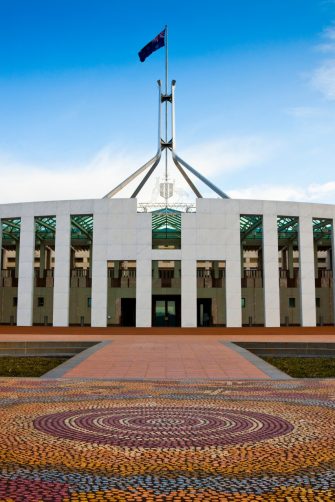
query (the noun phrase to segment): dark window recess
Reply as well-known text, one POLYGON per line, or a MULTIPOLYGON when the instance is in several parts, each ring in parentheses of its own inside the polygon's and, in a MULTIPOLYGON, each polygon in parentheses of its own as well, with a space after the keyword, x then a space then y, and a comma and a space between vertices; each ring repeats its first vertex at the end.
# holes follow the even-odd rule
POLYGON ((16 307, 18 303, 18 298, 17 297, 13 297, 13 306, 16 307))
POLYGON ((318 297, 316 297, 316 307, 320 307, 321 305, 321 299, 318 297))
POLYGON ((246 304, 246 299, 242 297, 241 300, 241 307, 244 308, 245 308, 246 304))
POLYGON ((289 307, 291 308, 295 308, 296 304, 296 299, 294 297, 290 297, 289 300, 289 307))
POLYGON ((91 299, 91 297, 88 297, 87 300, 87 307, 91 308, 89 307, 91 307, 91 302, 92 304, 91 299))
POLYGON ((38 307, 43 307, 44 305, 44 297, 38 297, 37 299, 37 303, 38 307))

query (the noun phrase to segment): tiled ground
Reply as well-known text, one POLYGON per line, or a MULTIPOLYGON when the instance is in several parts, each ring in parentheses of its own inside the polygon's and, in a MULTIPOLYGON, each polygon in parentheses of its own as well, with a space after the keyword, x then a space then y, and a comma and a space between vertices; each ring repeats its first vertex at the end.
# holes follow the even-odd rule
POLYGON ((21 502, 53 501, 58 502, 113 501, 276 501, 335 501, 335 381, 295 381, 230 381, 188 380, 170 381, 38 380, 0 379, 1 410, 0 415, 0 459, 2 466, 0 485, 0 501, 21 502))
POLYGON ((199 378, 229 379, 268 378, 266 374, 234 350, 224 345, 219 338, 197 335, 192 337, 181 335, 133 336, 115 336, 111 341, 74 367, 62 375, 67 378, 102 378, 121 379, 125 378, 172 379, 199 378))
POLYGON ((1 342, 30 341, 88 341, 97 342, 104 341, 105 345, 75 366, 69 367, 67 371, 56 376, 69 378, 144 379, 189 379, 193 378, 232 379, 259 379, 269 378, 269 374, 252 360, 248 360, 229 346, 229 342, 240 341, 259 341, 312 342, 335 343, 335 327, 302 328, 298 327, 280 328, 204 328, 200 329, 188 328, 81 328, 77 327, 59 328, 39 326, 27 327, 16 327, 0 326, 0 334, 1 342))

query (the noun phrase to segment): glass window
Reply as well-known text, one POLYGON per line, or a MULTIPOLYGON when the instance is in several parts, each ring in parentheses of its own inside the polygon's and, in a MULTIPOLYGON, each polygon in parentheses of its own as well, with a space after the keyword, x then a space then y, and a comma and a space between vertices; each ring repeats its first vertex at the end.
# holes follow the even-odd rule
POLYGON ((294 297, 290 297, 289 300, 289 307, 291 308, 295 308, 296 304, 296 299, 294 297))
POLYGON ((37 301, 38 307, 43 307, 44 305, 44 297, 38 297, 37 301))
POLYGON ((244 308, 245 308, 246 304, 246 299, 242 297, 241 300, 241 307, 244 308))

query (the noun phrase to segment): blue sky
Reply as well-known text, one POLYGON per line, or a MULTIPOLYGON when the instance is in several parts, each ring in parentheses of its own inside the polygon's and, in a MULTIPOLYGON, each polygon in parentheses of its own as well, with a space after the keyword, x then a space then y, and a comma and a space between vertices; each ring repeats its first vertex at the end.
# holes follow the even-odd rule
POLYGON ((141 64, 136 53, 168 23, 169 30, 170 77, 177 79, 176 98, 177 146, 179 154, 233 197, 280 199, 335 203, 335 2, 330 0, 271 0, 171 1, 167 4, 150 1, 59 0, 55 2, 34 0, 0 0, 0 202, 101 197, 151 156, 156 148, 157 89, 156 80, 164 77, 164 49, 157 51, 141 64))

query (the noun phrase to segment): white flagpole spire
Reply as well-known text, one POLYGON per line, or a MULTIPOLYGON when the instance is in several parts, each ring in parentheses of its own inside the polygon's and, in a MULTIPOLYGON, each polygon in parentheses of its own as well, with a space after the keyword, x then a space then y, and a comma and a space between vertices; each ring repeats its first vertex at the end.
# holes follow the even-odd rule
POLYGON ((164 29, 138 53, 141 63, 155 51, 163 47, 162 40, 163 32, 164 34, 165 56, 165 90, 160 80, 158 80, 159 94, 158 142, 158 150, 155 156, 138 169, 105 196, 105 198, 112 198, 127 185, 145 171, 149 169, 147 173, 137 187, 131 196, 135 199, 160 162, 163 151, 165 149, 165 180, 162 188, 161 195, 165 200, 165 207, 168 208, 168 200, 172 195, 173 190, 170 191, 170 187, 168 181, 168 149, 172 154, 172 160, 175 165, 198 199, 203 197, 184 169, 191 173, 223 199, 230 198, 202 175, 181 158, 177 154, 175 150, 175 139, 174 90, 176 81, 172 79, 170 95, 168 91, 168 27, 166 24, 164 29), (165 101, 165 136, 163 140, 164 131, 161 131, 161 111, 164 107, 165 101), (171 139, 168 139, 168 130, 169 122, 168 118, 169 104, 171 105, 170 125, 172 134, 171 139))
MULTIPOLYGON (((168 27, 169 26, 165 25, 165 94, 167 97, 168 93, 168 27)), ((165 105, 165 141, 167 144, 168 138, 168 103, 166 100, 165 105)), ((168 160, 167 156, 168 152, 166 147, 165 152, 165 179, 166 185, 167 187, 168 177, 168 160)), ((166 196, 166 208, 168 203, 167 193, 166 196)))
POLYGON ((165 91, 166 95, 168 91, 168 27, 169 26, 165 25, 165 91))

